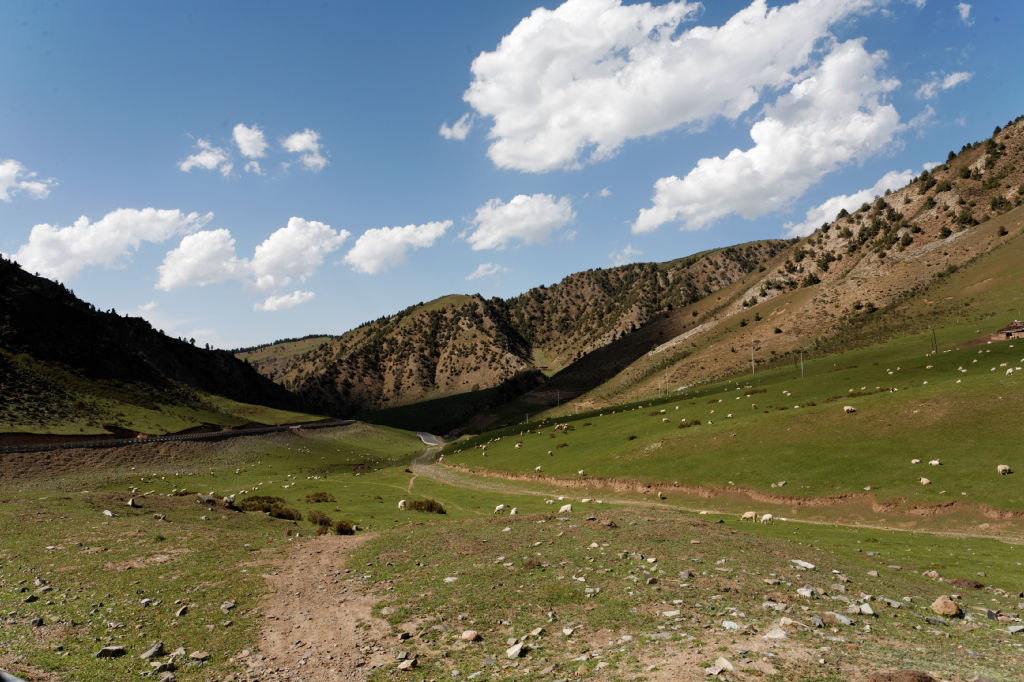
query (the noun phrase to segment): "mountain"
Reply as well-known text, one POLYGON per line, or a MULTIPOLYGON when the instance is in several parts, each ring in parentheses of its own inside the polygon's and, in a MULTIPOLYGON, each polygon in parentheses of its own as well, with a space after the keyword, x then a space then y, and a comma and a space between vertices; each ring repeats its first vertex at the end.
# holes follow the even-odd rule
MULTIPOLYGON (((199 349, 189 342, 168 337, 140 318, 124 317, 113 311, 102 312, 77 297, 63 285, 28 273, 12 261, 0 258, 0 397, 0 431, 27 428, 45 431, 49 426, 87 432, 102 431, 107 424, 123 427, 132 420, 125 410, 161 411, 175 405, 198 414, 218 412, 203 393, 284 410, 302 409, 303 402, 226 351, 199 349)), ((180 414, 170 421, 177 423, 184 417, 180 414)), ((222 414, 228 423, 239 421, 222 414)))
MULTIPOLYGON (((303 397, 336 413, 349 414, 497 388, 502 400, 546 383, 546 377, 577 363, 589 354, 633 334, 656 317, 702 299, 767 264, 788 245, 784 240, 767 240, 712 251, 665 263, 641 263, 576 273, 551 286, 532 289, 512 299, 485 299, 478 295, 454 295, 413 306, 395 315, 370 322, 339 337, 311 337, 238 352, 264 375, 303 397)), ((603 378, 612 365, 604 365, 598 375, 603 378)))

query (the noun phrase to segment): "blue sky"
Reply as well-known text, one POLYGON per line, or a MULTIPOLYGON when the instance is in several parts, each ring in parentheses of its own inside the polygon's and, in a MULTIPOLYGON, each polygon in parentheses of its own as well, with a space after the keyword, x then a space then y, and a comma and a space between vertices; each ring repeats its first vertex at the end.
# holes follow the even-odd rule
POLYGON ((165 332, 228 348, 317 332, 337 333, 415 303, 453 292, 507 297, 578 271, 626 262, 667 260, 717 246, 805 233, 844 208, 903 183, 931 164, 1024 112, 1024 81, 1016 48, 1024 28, 1024 5, 1014 1, 858 0, 633 3, 616 0, 331 3, 8 2, 0 8, 0 251, 34 271, 60 280, 97 307, 143 316, 165 332))

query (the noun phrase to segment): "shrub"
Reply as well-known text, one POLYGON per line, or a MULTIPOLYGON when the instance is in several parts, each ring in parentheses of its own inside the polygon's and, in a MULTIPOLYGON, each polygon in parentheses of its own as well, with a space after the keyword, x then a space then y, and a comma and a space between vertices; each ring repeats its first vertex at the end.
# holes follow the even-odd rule
POLYGON ((333 522, 331 518, 324 513, 318 510, 309 511, 306 516, 307 520, 315 525, 326 527, 331 526, 333 522))
POLYGON ((421 500, 414 500, 409 503, 409 509, 423 512, 441 514, 445 514, 446 512, 443 506, 435 500, 428 498, 421 500))
POLYGON ((1005 226, 1001 226, 998 231, 999 236, 1005 236, 1009 233, 1005 226))
POLYGON ((783 331, 779 328, 777 326, 774 330, 774 333, 777 334, 781 334, 782 332, 783 331))
POLYGON ((948 237, 952 234, 952 230, 947 226, 943 226, 940 230, 939 234, 940 238, 944 239, 948 237))
POLYGON ((350 521, 344 520, 337 520, 331 529, 338 535, 353 535, 355 532, 355 527, 350 521))
POLYGON ((273 517, 288 520, 302 520, 302 514, 297 510, 284 506, 285 500, 279 497, 265 496, 249 496, 240 502, 236 503, 239 509, 246 511, 257 511, 266 513, 273 517))
POLYGON ((325 492, 319 492, 308 495, 305 499, 305 502, 310 504, 317 503, 331 503, 336 502, 336 498, 332 494, 325 492))

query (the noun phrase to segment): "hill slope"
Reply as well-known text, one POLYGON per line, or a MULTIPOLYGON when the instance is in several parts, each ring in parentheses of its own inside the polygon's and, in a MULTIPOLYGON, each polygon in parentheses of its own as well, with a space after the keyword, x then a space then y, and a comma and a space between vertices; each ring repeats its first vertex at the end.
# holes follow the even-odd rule
MULTIPOLYGON (((23 430, 44 431, 74 422, 74 431, 96 432, 108 425, 123 427, 132 419, 125 411, 137 408, 157 413, 175 405, 216 420, 228 401, 211 400, 196 393, 214 394, 238 402, 253 403, 281 410, 302 409, 302 400, 262 376, 228 352, 197 348, 188 342, 167 337, 140 318, 122 317, 113 311, 103 312, 80 300, 62 285, 26 272, 15 263, 0 258, 0 383, 4 388, 0 397, 0 431, 23 430)), ((227 423, 248 421, 242 417, 220 414, 227 423)), ((256 413, 236 405, 228 411, 256 413)), ((178 415, 167 422, 176 425, 184 416, 178 415)))

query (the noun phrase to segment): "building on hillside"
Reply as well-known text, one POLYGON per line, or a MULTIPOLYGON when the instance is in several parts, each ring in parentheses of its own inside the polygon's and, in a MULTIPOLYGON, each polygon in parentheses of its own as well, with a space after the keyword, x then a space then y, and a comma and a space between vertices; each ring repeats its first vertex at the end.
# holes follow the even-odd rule
POLYGON ((1015 320, 1015 321, 991 334, 991 341, 1000 341, 1012 339, 1024 339, 1024 322, 1015 320))

